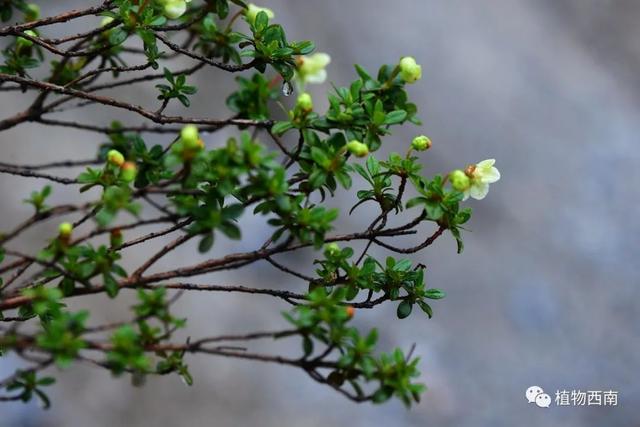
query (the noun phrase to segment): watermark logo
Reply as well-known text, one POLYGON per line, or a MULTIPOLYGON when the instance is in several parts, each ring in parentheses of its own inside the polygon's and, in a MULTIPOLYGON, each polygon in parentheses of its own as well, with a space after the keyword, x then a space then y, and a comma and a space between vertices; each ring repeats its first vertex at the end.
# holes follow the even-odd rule
POLYGON ((541 387, 537 386, 531 386, 526 390, 525 394, 526 400, 527 398, 528 403, 535 403, 538 407, 543 408, 548 408, 551 404, 551 398, 548 394, 544 393, 544 391, 541 387))
MULTIPOLYGON (((556 406, 618 406, 618 391, 610 390, 605 391, 601 390, 589 390, 585 391, 579 390, 566 390, 556 390, 554 402, 556 406)), ((549 408, 552 403, 552 399, 550 395, 545 393, 541 386, 530 386, 525 392, 525 397, 528 403, 532 403, 541 408, 549 408)))

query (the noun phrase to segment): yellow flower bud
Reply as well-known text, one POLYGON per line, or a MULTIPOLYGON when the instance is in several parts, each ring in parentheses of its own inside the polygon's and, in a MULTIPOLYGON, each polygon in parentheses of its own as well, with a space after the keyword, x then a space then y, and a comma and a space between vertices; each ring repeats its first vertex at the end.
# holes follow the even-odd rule
POLYGON ((72 224, 68 222, 64 222, 60 224, 58 228, 59 232, 59 237, 63 239, 69 239, 71 236, 73 228, 72 224))
POLYGON ((301 110, 304 112, 311 112, 313 109, 313 103, 311 95, 305 92, 305 93, 300 94, 297 100, 296 106, 301 110))
POLYGON ((199 148, 199 132, 197 126, 193 125, 194 124, 189 124, 182 128, 180 135, 181 140, 183 143, 185 149, 191 150, 199 148))
POLYGON ((120 178, 124 181, 128 183, 134 181, 137 173, 137 168, 136 163, 129 161, 123 163, 121 167, 120 178))
POLYGON ((117 150, 113 149, 107 153, 107 159, 109 163, 115 166, 121 167, 125 161, 125 160, 124 156, 117 150))
POLYGON ((369 154, 369 150, 366 144, 362 143, 361 142, 356 140, 351 140, 346 146, 347 150, 357 157, 364 157, 368 155, 369 154))

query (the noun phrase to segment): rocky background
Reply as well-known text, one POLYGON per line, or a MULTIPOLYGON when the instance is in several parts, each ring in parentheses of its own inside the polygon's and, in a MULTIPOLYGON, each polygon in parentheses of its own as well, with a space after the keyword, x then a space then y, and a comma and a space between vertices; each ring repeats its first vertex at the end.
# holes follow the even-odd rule
MULTIPOLYGON (((494 156, 503 177, 482 203, 476 203, 464 254, 456 256, 454 242, 448 236, 415 259, 428 265, 427 282, 446 291, 449 297, 434 304, 435 316, 431 321, 416 314, 403 321, 395 320, 394 306, 356 315, 356 323, 364 329, 379 324, 382 348, 409 347, 415 342, 422 360, 423 380, 429 387, 422 402, 408 412, 398 401, 381 406, 356 405, 291 368, 204 357, 190 358, 196 385, 188 389, 175 377, 152 378, 144 389, 132 387, 126 378, 114 379, 106 372, 83 366, 54 374, 58 377, 51 410, 44 412, 35 405, 5 405, 0 408, 0 427, 194 426, 515 426, 639 426, 640 329, 638 301, 640 206, 637 199, 640 180, 640 25, 640 2, 633 0, 324 0, 275 0, 264 3, 275 11, 291 39, 311 39, 334 59, 329 68, 330 80, 340 85, 353 79, 355 61, 370 69, 412 54, 423 66, 423 80, 410 88, 425 124, 419 129, 407 127, 387 139, 388 150, 403 150, 416 133, 426 133, 434 140, 434 148, 423 155, 426 174, 440 173, 494 156), (525 401, 524 390, 537 384, 553 397, 556 389, 618 390, 619 407, 538 408, 525 401)), ((258 296, 200 294, 183 296, 175 310, 193 319, 188 333, 194 336, 278 328, 284 324, 279 313, 285 306, 258 296)), ((88 133, 26 125, 0 134, 0 160, 27 163, 64 158, 90 158, 104 138, 88 133)), ((225 117, 224 99, 232 89, 232 78, 213 69, 192 80, 201 88, 192 114, 225 117)), ((0 180, 0 226, 7 229, 31 213, 29 206, 20 203, 39 182, 2 176, 0 180)), ((203 282, 301 289, 305 285, 278 274, 266 263, 241 272, 204 277, 203 282)), ((243 242, 219 242, 212 255, 255 248, 270 233, 262 221, 246 218, 243 242)), ((90 301, 96 322, 122 319, 135 294, 122 293, 116 305, 98 297, 90 301)), ((113 110, 90 108, 66 116, 85 122, 108 123, 111 119, 137 119, 113 110)), ((0 116, 7 117, 28 101, 12 91, 0 94, 0 116)), ((195 250, 191 245, 158 263, 157 269, 193 262, 195 250)), ((151 85, 119 94, 135 102, 152 106, 156 93, 151 85)), ((53 223, 21 240, 22 250, 41 246, 42 236, 54 233, 53 223)), ((40 3, 47 14, 82 6, 84 2, 62 0, 40 3)), ((370 215, 365 211, 341 221, 340 230, 360 229, 370 215)), ((71 189, 57 189, 52 200, 59 203, 78 199, 71 189)), ((282 259, 310 271, 310 253, 282 259)), ((149 248, 127 253, 127 265, 140 264, 149 248)), ((16 359, 1 359, 0 374, 14 370, 16 359)), ((227 134, 218 133, 205 138, 210 147, 223 142, 227 134)), ((313 87, 317 100, 330 86, 313 87)), ((147 138, 147 142, 167 142, 168 136, 147 138)), ((333 203, 353 203, 351 196, 333 203)), ((288 350, 299 351, 296 342, 288 350)))

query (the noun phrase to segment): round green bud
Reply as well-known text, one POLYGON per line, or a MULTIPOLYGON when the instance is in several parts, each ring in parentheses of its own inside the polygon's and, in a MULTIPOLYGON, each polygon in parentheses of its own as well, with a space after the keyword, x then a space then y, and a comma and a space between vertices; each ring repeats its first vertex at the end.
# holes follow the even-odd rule
POLYGON ((296 106, 301 110, 305 112, 309 112, 313 110, 313 103, 311 95, 305 92, 305 93, 300 94, 297 100, 296 106))
POLYGON ((187 9, 187 1, 183 0, 164 0, 164 8, 163 12, 166 17, 170 19, 177 19, 185 13, 187 9))
POLYGON ((357 157, 364 157, 368 155, 369 154, 369 150, 366 144, 362 143, 361 142, 356 140, 353 140, 348 143, 347 143, 346 147, 348 151, 357 157))
POLYGON ((422 78, 422 70, 420 65, 418 65, 413 57, 403 57, 401 60, 399 65, 400 69, 400 75, 402 79, 407 83, 413 83, 422 78))
POLYGON ((60 224, 58 228, 59 232, 59 236, 62 238, 67 239, 71 236, 73 229, 73 225, 68 222, 64 222, 60 224))
POLYGON ((122 153, 121 154, 118 150, 112 149, 107 153, 107 157, 108 163, 109 163, 115 166, 121 167, 125 161, 125 159, 122 153))
POLYGON ((329 257, 330 256, 334 256, 338 255, 341 251, 341 250, 338 244, 334 242, 325 245, 324 250, 324 252, 325 256, 329 257))
POLYGON ((124 181, 128 183, 134 181, 137 173, 137 167, 135 163, 130 161, 122 163, 120 174, 120 178, 124 181))
POLYGON ((25 13, 25 20, 28 22, 37 20, 40 16, 40 7, 36 4, 31 3, 26 6, 25 13))
POLYGON ((453 188, 458 191, 463 192, 469 188, 471 184, 471 180, 467 174, 463 171, 458 169, 453 171, 449 175, 449 179, 453 188))
MULTIPOLYGON (((33 46, 34 42, 26 38, 22 37, 18 37, 16 42, 17 48, 27 48, 33 46)), ((37 33, 35 31, 31 30, 27 30, 23 33, 32 37, 38 37, 37 33)))
POLYGON ((424 151, 429 149, 432 145, 432 142, 427 136, 421 135, 416 137, 412 140, 411 147, 415 150, 420 151, 424 151))
POLYGON ((189 124, 182 128, 180 135, 181 140, 184 144, 184 148, 193 150, 194 149, 199 148, 199 132, 197 126, 193 125, 194 124, 189 124))

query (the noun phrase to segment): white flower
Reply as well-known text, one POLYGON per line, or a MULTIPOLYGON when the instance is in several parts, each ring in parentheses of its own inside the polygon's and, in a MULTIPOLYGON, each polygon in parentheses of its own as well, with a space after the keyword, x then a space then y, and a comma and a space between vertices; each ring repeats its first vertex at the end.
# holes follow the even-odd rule
POLYGON ((478 163, 475 165, 470 165, 465 172, 471 179, 471 184, 464 192, 464 201, 469 197, 479 200, 482 200, 487 194, 489 190, 489 185, 496 182, 500 179, 500 173, 498 169, 493 166, 495 163, 495 159, 488 159, 478 163))
POLYGON ((246 21, 252 24, 254 23, 257 16, 260 12, 265 12, 267 16, 271 21, 275 16, 274 12, 270 9, 262 7, 257 6, 251 2, 247 8, 245 12, 246 21))
POLYGON ((298 57, 297 66, 297 77, 302 86, 306 83, 319 84, 323 83, 327 77, 326 67, 331 61, 331 57, 325 53, 316 53, 311 55, 298 57))

